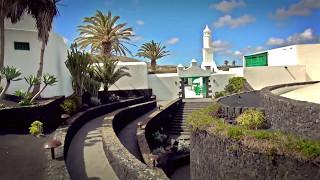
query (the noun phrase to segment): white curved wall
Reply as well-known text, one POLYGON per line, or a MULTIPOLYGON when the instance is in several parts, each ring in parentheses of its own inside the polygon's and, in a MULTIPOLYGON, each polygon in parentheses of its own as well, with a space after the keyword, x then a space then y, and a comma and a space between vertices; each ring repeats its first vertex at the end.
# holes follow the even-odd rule
MULTIPOLYGON (((37 36, 37 32, 33 31, 29 31, 10 29, 5 29, 5 65, 13 66, 19 68, 22 73, 21 77, 27 76, 31 74, 36 75, 39 65, 40 60, 40 56, 41 44, 37 36), (20 50, 14 50, 14 41, 23 42, 28 42, 30 45, 30 51, 20 50)), ((57 85, 47 88, 42 94, 43 97, 47 97, 59 95, 69 95, 73 92, 71 86, 71 77, 64 63, 67 57, 67 46, 62 37, 61 37, 54 33, 50 33, 48 44, 45 51, 44 60, 43 72, 52 74, 57 76, 58 81, 57 85)), ((24 80, 20 80, 22 81, 12 82, 12 83, 7 93, 12 93, 18 89, 22 89, 26 90, 28 86, 24 80)))
POLYGON ((110 90, 125 90, 144 89, 148 89, 147 67, 147 64, 144 62, 119 62, 118 65, 118 67, 122 67, 123 66, 128 67, 129 70, 127 71, 130 73, 131 77, 124 77, 122 78, 118 81, 114 85, 110 87, 110 90))
POLYGON ((180 89, 180 81, 177 73, 168 73, 164 74, 152 74, 148 75, 148 80, 149 88, 152 88, 153 94, 157 96, 157 100, 163 101, 172 100, 178 98, 178 96, 180 89))

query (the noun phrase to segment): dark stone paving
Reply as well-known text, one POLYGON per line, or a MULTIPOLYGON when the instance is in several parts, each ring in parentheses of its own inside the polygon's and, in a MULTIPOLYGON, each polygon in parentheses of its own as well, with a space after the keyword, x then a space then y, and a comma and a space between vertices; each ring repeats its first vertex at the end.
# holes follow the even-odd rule
MULTIPOLYGON (((43 145, 48 138, 48 136, 40 138, 37 138, 31 135, 27 134, 0 134, 0 179, 5 180, 25 180, 29 179, 36 180, 40 180, 47 179, 47 170, 50 159, 51 160, 49 152, 43 149, 43 145)), ((56 157, 63 162, 63 158, 56 157)))

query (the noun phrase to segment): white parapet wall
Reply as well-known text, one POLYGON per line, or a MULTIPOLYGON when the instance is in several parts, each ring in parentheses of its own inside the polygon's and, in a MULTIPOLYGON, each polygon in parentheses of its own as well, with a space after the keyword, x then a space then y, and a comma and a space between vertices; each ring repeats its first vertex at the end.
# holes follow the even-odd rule
POLYGON ((302 45, 297 45, 297 57, 298 64, 307 66, 306 67, 307 77, 307 80, 312 81, 320 81, 320 44, 306 44, 302 45))
POLYGON ((215 92, 224 91, 225 86, 228 84, 228 81, 230 78, 238 76, 237 74, 226 72, 225 73, 221 72, 222 73, 213 74, 210 76, 210 80, 212 92, 213 93, 208 95, 214 96, 215 92))
POLYGON ((180 91, 180 80, 177 73, 167 73, 163 74, 149 74, 148 76, 148 80, 149 88, 151 88, 153 92, 153 94, 157 96, 157 100, 162 101, 166 101, 175 99, 179 97, 178 95, 180 91))
POLYGON ((124 66, 128 68, 128 72, 130 73, 131 77, 123 77, 112 86, 111 85, 110 90, 131 90, 146 89, 150 88, 148 86, 147 66, 148 65, 144 62, 119 62, 118 65, 118 67, 122 67, 124 66))
POLYGON ((263 88, 267 86, 297 82, 303 82, 307 80, 306 70, 306 66, 302 65, 295 65, 293 66, 276 66, 254 67, 248 67, 244 68, 244 77, 252 87, 256 90, 262 89, 263 88))

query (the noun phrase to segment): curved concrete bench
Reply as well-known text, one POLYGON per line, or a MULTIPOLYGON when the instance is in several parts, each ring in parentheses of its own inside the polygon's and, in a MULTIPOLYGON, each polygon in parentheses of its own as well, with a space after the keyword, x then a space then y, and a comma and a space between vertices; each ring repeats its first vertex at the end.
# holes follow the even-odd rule
POLYGON ((267 121, 270 123, 272 128, 281 130, 287 132, 313 139, 320 140, 320 106, 319 104, 291 99, 277 95, 284 92, 295 89, 299 86, 311 85, 312 84, 319 83, 319 81, 314 81, 312 82, 305 82, 285 84, 278 85, 266 87, 261 90, 261 94, 263 99, 263 104, 267 121))
POLYGON ((156 107, 156 101, 153 101, 140 104, 134 105, 115 111, 107 116, 104 120, 103 125, 102 132, 104 148, 105 153, 113 169, 119 178, 120 179, 142 179, 140 180, 149 179, 168 179, 164 174, 160 172, 156 169, 148 166, 139 160, 134 157, 124 146, 120 141, 117 136, 123 127, 140 116, 156 107))

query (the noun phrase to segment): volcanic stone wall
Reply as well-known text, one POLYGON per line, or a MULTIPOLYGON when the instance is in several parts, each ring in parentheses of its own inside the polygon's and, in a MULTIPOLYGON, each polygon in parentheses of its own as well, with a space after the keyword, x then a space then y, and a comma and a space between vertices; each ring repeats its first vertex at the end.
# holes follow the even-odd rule
POLYGON ((231 139, 207 133, 206 131, 194 131, 191 136, 190 159, 190 172, 192 180, 215 180, 219 179, 252 180, 280 179, 291 180, 301 180, 306 179, 313 180, 320 179, 320 173, 319 166, 312 162, 300 160, 287 156, 269 153, 262 153, 246 147, 240 143, 231 139))
POLYGON ((113 169, 119 178, 120 179, 135 179, 139 180, 150 179, 168 179, 165 174, 160 172, 155 169, 148 166, 137 159, 128 151, 120 141, 117 136, 123 127, 140 116, 156 107, 156 102, 152 101, 127 107, 116 111, 109 115, 104 119, 102 132, 103 138, 103 144, 105 153, 113 169))
POLYGON ((265 112, 267 122, 270 124, 272 129, 280 130, 291 133, 308 138, 320 140, 320 105, 318 104, 291 99, 280 96, 271 92, 276 91, 282 88, 286 88, 289 86, 293 86, 313 84, 318 82, 303 82, 301 83, 297 83, 278 85, 265 88, 261 90, 261 94, 263 99, 263 105, 265 112))

